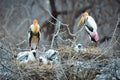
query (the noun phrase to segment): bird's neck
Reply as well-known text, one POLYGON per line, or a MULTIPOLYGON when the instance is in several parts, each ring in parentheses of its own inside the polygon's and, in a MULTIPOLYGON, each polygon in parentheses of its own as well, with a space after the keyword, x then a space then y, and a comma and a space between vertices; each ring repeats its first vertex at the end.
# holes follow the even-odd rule
POLYGON ((39 25, 38 24, 34 24, 31 28, 33 33, 38 33, 39 31, 39 25))
POLYGON ((36 60, 33 54, 31 53, 29 53, 28 59, 32 61, 35 61, 36 60))
POLYGON ((35 24, 34 26, 36 34, 39 30, 38 24, 35 24))

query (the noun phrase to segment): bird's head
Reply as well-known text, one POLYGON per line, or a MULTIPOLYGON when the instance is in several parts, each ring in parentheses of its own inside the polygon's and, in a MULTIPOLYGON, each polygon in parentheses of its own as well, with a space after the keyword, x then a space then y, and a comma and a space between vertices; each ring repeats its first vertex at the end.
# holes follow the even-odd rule
POLYGON ((85 17, 89 16, 88 12, 84 12, 82 16, 85 18, 85 17))
POLYGON ((90 15, 87 13, 89 12, 84 12, 82 15, 82 16, 79 21, 78 23, 78 27, 79 26, 83 23, 85 18, 90 15))
POLYGON ((38 23, 38 20, 36 19, 33 20, 33 24, 31 28, 31 29, 33 33, 38 33, 40 31, 40 27, 38 23))
POLYGON ((38 24, 38 20, 36 19, 34 19, 33 22, 34 25, 38 24))
POLYGON ((82 44, 78 44, 77 47, 80 49, 82 46, 82 44))
POLYGON ((74 49, 73 47, 74 51, 78 52, 83 50, 83 45, 79 43, 80 44, 75 45, 74 49))
POLYGON ((48 64, 48 62, 46 58, 42 56, 39 57, 39 62, 40 64, 44 64, 44 65, 48 64))

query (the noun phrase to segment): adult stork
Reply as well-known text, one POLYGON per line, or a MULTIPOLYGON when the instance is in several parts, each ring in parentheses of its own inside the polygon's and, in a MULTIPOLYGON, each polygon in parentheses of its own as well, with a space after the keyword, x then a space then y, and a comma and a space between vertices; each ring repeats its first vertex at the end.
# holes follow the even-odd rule
POLYGON ((91 41, 92 42, 93 42, 97 43, 99 39, 98 33, 97 30, 97 25, 94 19, 93 20, 93 16, 92 18, 88 13, 89 12, 84 12, 82 15, 82 16, 78 23, 78 26, 84 26, 87 33, 91 41))
POLYGON ((30 27, 28 33, 29 45, 31 49, 31 50, 35 50, 38 49, 38 46, 40 38, 40 27, 38 23, 38 21, 39 20, 35 19, 34 18, 33 23, 30 27))

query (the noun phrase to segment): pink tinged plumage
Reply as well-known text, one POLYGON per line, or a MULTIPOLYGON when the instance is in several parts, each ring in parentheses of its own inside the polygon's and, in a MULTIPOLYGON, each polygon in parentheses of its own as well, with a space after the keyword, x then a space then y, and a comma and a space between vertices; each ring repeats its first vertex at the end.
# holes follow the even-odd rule
POLYGON ((87 33, 89 37, 92 42, 96 42, 100 39, 99 38, 97 31, 97 25, 93 17, 89 16, 90 15, 86 12, 85 11, 82 15, 82 16, 79 22, 78 21, 78 26, 84 26, 87 33), (82 25, 83 24, 85 25, 82 25))
POLYGON ((86 21, 86 25, 87 25, 92 28, 93 28, 93 31, 89 30, 89 28, 85 27, 85 28, 88 33, 88 36, 89 34, 91 38, 94 38, 91 40, 95 39, 93 40, 98 41, 99 40, 99 36, 97 32, 97 25, 95 21, 91 16, 87 16, 86 19, 85 23, 86 21))
POLYGON ((97 32, 92 35, 90 36, 93 37, 97 42, 99 39, 99 37, 97 32))

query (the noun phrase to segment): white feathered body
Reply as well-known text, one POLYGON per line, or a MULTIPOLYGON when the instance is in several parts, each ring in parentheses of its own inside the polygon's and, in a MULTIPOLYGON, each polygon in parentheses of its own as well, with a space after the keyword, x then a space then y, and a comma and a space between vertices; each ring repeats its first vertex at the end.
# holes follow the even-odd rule
POLYGON ((88 34, 89 34, 89 38, 91 39, 91 37, 95 39, 97 42, 99 38, 97 30, 97 25, 95 21, 91 16, 87 16, 86 18, 85 16, 85 22, 84 20, 85 26, 85 28, 88 34), (89 27, 89 28, 88 29, 88 27, 89 27))
POLYGON ((45 52, 44 56, 40 56, 39 58, 40 62, 42 62, 43 64, 54 63, 52 64, 57 64, 59 62, 58 57, 58 53, 59 55, 58 51, 51 49, 49 49, 49 50, 45 52))
POLYGON ((34 55, 33 56, 33 52, 36 52, 34 51, 26 51, 18 53, 17 58, 17 60, 21 63, 28 63, 30 61, 34 62, 35 60, 36 62, 36 59, 34 55))

